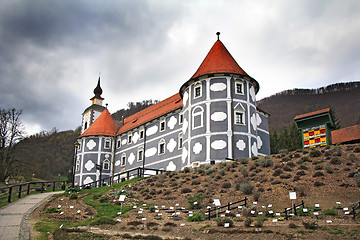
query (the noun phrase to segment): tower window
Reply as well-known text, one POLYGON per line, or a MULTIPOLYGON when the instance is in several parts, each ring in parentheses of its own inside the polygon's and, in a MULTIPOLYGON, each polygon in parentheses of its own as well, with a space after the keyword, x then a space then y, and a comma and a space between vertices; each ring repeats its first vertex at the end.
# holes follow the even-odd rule
POLYGON ((243 95, 244 93, 244 83, 241 81, 235 81, 235 93, 238 94, 243 95))
POLYGON ((132 140, 132 135, 130 132, 128 135, 128 144, 131 144, 132 140))
POLYGON ((183 122, 183 114, 179 114, 179 124, 182 124, 183 122))
POLYGON ((139 133, 140 137, 138 138, 143 139, 144 137, 144 128, 143 127, 141 128, 140 129, 139 133))
POLYGON ((158 146, 158 154, 160 155, 165 153, 165 140, 163 139, 161 139, 158 146))
POLYGON ((160 131, 164 131, 165 129, 166 123, 165 119, 162 119, 160 122, 160 131))
POLYGON ((110 149, 111 143, 110 139, 106 139, 105 141, 105 145, 104 148, 106 149, 110 149))
POLYGON ((192 112, 192 129, 194 129, 198 128, 203 127, 203 113, 204 111, 202 107, 200 106, 198 106, 194 108, 192 112))
POLYGON ((143 161, 144 151, 145 150, 141 147, 139 148, 138 149, 138 161, 143 161))
POLYGON ((244 118, 245 115, 244 112, 240 111, 235 111, 234 117, 235 121, 235 124, 242 125, 246 124, 245 123, 244 118))
POLYGON ((120 137, 117 141, 117 148, 120 148, 121 146, 121 139, 120 137))
POLYGON ((178 137, 178 149, 182 149, 183 138, 181 132, 178 137))
POLYGON ((197 84, 194 88, 194 98, 198 98, 202 96, 201 87, 200 83, 198 86, 197 84))
POLYGON ((103 170, 109 170, 110 168, 110 162, 107 158, 105 161, 104 159, 103 166, 103 170))
POLYGON ((87 128, 87 124, 89 123, 85 122, 84 126, 84 130, 88 129, 87 128))
POLYGON ((123 153, 121 159, 121 164, 123 167, 126 163, 126 153, 123 153))

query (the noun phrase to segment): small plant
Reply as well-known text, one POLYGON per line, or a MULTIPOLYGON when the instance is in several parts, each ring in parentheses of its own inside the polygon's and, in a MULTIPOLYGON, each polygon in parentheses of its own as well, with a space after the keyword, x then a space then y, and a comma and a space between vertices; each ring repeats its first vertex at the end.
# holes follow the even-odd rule
POLYGON ((289 226, 289 228, 294 229, 299 227, 295 224, 293 223, 290 223, 289 226))
POLYGON ((357 160, 357 159, 354 153, 350 153, 349 156, 349 160, 353 162, 356 160, 357 160))
POLYGON ((243 167, 241 167, 240 169, 240 173, 244 176, 242 177, 247 177, 248 175, 248 174, 247 170, 243 167))
POLYGON ((263 226, 264 221, 262 220, 256 220, 256 222, 254 224, 255 227, 258 228, 262 228, 263 226))
POLYGON ((261 193, 260 191, 257 191, 253 192, 253 195, 254 201, 258 201, 260 199, 261 193))
POLYGON ((226 222, 227 223, 229 224, 229 227, 233 227, 234 225, 234 224, 233 220, 232 220, 228 218, 217 218, 216 220, 217 226, 224 226, 226 222))
POLYGON ((107 202, 107 198, 105 197, 100 197, 99 200, 100 203, 106 203, 107 202))
POLYGON ((325 167, 325 171, 330 174, 334 173, 334 170, 332 166, 328 165, 326 166, 325 167))
POLYGON ((47 213, 57 213, 61 212, 61 210, 57 208, 51 207, 49 208, 48 208, 44 211, 47 213))
POLYGON ((247 159, 249 158, 241 157, 237 159, 238 162, 244 165, 248 164, 249 160, 247 159))
POLYGON ((71 200, 77 199, 78 197, 79 196, 75 193, 72 193, 69 198, 71 200))
POLYGON ((279 178, 283 179, 287 179, 291 178, 291 174, 283 174, 279 176, 281 177, 279 178))
POLYGON ((272 167, 274 165, 274 161, 272 159, 268 158, 263 158, 265 159, 261 159, 260 162, 259 161, 261 167, 272 167))
POLYGON ((243 182, 245 183, 239 183, 236 185, 236 189, 241 191, 245 194, 252 194, 254 187, 251 183, 247 182, 243 182))
POLYGON ((282 169, 285 171, 289 171, 288 172, 292 171, 292 170, 289 166, 285 165, 284 165, 282 169))
POLYGON ((341 164, 341 160, 337 157, 333 157, 332 159, 331 157, 330 163, 336 165, 340 165, 341 164))
POLYGON ((326 209, 321 213, 324 215, 329 215, 333 216, 337 215, 336 211, 333 209, 326 209))
POLYGON ((324 176, 324 173, 320 171, 318 171, 314 173, 313 177, 317 177, 324 176))
POLYGON ((305 229, 307 229, 314 230, 318 228, 318 224, 315 222, 302 222, 303 226, 304 224, 305 229))
POLYGON ((280 149, 279 152, 281 154, 288 154, 289 153, 288 149, 280 149))
POLYGON ((301 176, 307 175, 305 174, 307 173, 303 170, 301 170, 297 172, 296 175, 301 176))
POLYGON ((213 174, 211 173, 215 172, 214 168, 213 167, 209 167, 209 168, 205 170, 205 173, 208 175, 213 174))
POLYGON ((159 223, 153 222, 148 222, 147 224, 146 222, 146 227, 149 229, 159 225, 159 223))
POLYGON ((181 194, 182 192, 183 194, 192 192, 193 191, 189 188, 182 188, 181 190, 181 194))
POLYGON ((320 157, 322 153, 318 150, 314 150, 310 152, 309 156, 312 157, 320 157))
POLYGON ((188 222, 197 222, 204 221, 205 219, 204 215, 202 213, 198 212, 197 212, 192 215, 194 216, 189 216, 187 219, 188 222))
MULTIPOLYGON (((108 217, 102 217, 97 219, 96 219, 90 222, 90 225, 106 225, 104 224, 109 225, 107 224, 111 225, 115 225, 116 224, 116 220, 115 222, 112 218, 108 217)), ((140 223, 142 223, 141 221, 140 223)))
POLYGON ((247 218, 244 222, 244 226, 246 227, 250 227, 253 221, 253 219, 249 218, 247 218))
POLYGON ((280 176, 283 172, 283 170, 279 169, 275 169, 273 173, 273 176, 280 176))
POLYGON ((326 185, 322 182, 319 182, 317 180, 314 184, 315 187, 323 186, 326 185))
POLYGON ((315 166, 315 170, 322 170, 323 168, 324 167, 320 164, 316 164, 315 166))
POLYGON ((200 193, 196 193, 195 195, 191 196, 188 197, 187 200, 190 208, 193 209, 201 209, 201 205, 203 200, 204 200, 205 197, 200 193))
POLYGON ((175 227, 178 226, 174 223, 171 222, 167 222, 163 225, 166 227, 175 227))
POLYGON ((358 173, 357 173, 353 175, 353 177, 355 180, 355 181, 360 188, 360 174, 358 173))
POLYGON ((223 188, 230 188, 231 187, 231 183, 229 182, 225 182, 220 186, 223 188))

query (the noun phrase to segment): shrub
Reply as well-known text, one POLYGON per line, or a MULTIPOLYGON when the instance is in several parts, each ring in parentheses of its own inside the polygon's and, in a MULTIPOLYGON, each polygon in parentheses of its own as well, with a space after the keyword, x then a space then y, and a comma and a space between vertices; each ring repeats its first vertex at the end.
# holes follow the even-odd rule
POLYGON ((219 175, 224 176, 225 174, 225 173, 224 169, 221 169, 218 171, 219 175))
POLYGON ((321 213, 324 215, 329 215, 333 216, 337 215, 336 211, 333 209, 326 209, 321 213))
POLYGON ((264 221, 262 220, 257 220, 254 224, 255 227, 258 228, 262 228, 263 226, 264 221))
POLYGON ((283 168, 284 171, 292 171, 292 170, 289 166, 285 165, 283 168))
MULTIPOLYGON (((112 219, 113 218, 107 217, 102 217, 100 218, 99 218, 90 222, 90 225, 104 225, 106 224, 115 225, 117 222, 112 219)), ((141 224, 143 223, 141 222, 140 222, 141 224)))
POLYGON ((193 191, 189 188, 182 188, 181 190, 181 194, 182 192, 183 194, 192 192, 193 191))
POLYGON ((296 186, 294 189, 296 193, 297 192, 299 194, 299 198, 300 197, 306 196, 304 188, 300 186, 296 186))
POLYGON ((330 174, 334 173, 334 170, 332 166, 328 165, 329 166, 325 166, 325 168, 326 172, 330 174))
POLYGON ((166 227, 176 227, 177 225, 175 223, 171 222, 167 222, 163 225, 166 227))
POLYGON ((300 180, 300 176, 297 175, 293 177, 293 181, 296 182, 294 181, 299 181, 300 180))
POLYGON ((247 218, 244 222, 244 226, 246 227, 250 227, 253 221, 253 219, 249 218, 247 218))
POLYGON ((242 157, 240 158, 238 158, 237 161, 244 165, 248 164, 249 161, 248 158, 242 157))
POLYGON ((100 197, 99 200, 100 203, 106 203, 107 202, 107 198, 105 197, 100 197))
POLYGON ((263 158, 265 159, 261 159, 260 162, 259 161, 261 167, 272 167, 274 165, 274 161, 272 159, 268 158, 263 158))
POLYGON ((319 164, 316 164, 315 166, 315 170, 322 170, 323 168, 323 166, 319 164))
POLYGON ((282 183, 280 180, 274 180, 274 181, 270 183, 273 185, 274 185, 282 183))
POLYGON ((287 179, 291 178, 291 174, 283 174, 279 176, 281 177, 279 178, 283 179, 287 179))
POLYGON ((231 187, 231 183, 229 182, 225 182, 220 186, 223 188, 230 188, 231 187))
POLYGON ((301 170, 297 172, 296 175, 301 176, 307 175, 306 174, 306 172, 302 170, 301 170))
POLYGON ((314 183, 315 188, 316 187, 326 185, 322 182, 318 182, 318 181, 314 183))
POLYGON ((49 208, 48 208, 44 211, 47 213, 57 213, 61 212, 61 210, 57 208, 51 207, 49 208))
POLYGON ((188 173, 190 172, 190 168, 186 167, 183 169, 183 172, 188 173))
POLYGON ((254 187, 251 183, 247 182, 243 182, 245 183, 240 183, 236 185, 236 189, 241 191, 245 194, 252 194, 254 187))
POLYGON ((200 181, 196 180, 193 180, 191 184, 192 185, 200 185, 201 184, 200 181))
POLYGON ((310 152, 309 156, 312 157, 320 157, 322 153, 318 150, 314 150, 310 152))
POLYGON ((340 147, 336 147, 333 151, 333 155, 337 156, 341 156, 342 155, 342 151, 340 147))
POLYGON ((355 180, 355 181, 359 187, 360 185, 360 174, 359 173, 355 173, 357 174, 353 174, 355 175, 353 176, 355 180))
POLYGON ((330 163, 336 165, 340 165, 341 164, 341 160, 337 157, 333 157, 330 161, 330 163))
POLYGON ((318 171, 314 173, 313 177, 325 176, 324 175, 324 173, 320 171, 318 171))
POLYGON ((193 216, 188 217, 187 220, 189 222, 197 222, 204 221, 205 219, 204 215, 201 213, 197 212, 193 214, 193 216))
POLYGON ((208 176, 209 175, 214 172, 215 172, 214 168, 213 167, 209 167, 209 168, 205 170, 205 172, 208 176))
POLYGON ((146 227, 149 229, 153 227, 160 225, 159 224, 155 222, 148 222, 147 224, 146 222, 146 227))
POLYGON ((242 177, 247 177, 248 175, 248 174, 247 170, 243 167, 241 167, 240 169, 240 173, 244 176, 242 177))
POLYGON ((293 223, 290 223, 289 226, 289 228, 294 229, 299 227, 295 224, 293 223))
POLYGON ((74 194, 71 194, 69 198, 70 200, 77 199, 78 199, 78 195, 76 193, 72 193, 74 194))
POLYGON ((278 176, 282 174, 284 172, 280 169, 275 169, 273 173, 273 176, 278 176))
POLYGON ((298 169, 301 170, 308 170, 308 167, 304 165, 300 165, 298 169))
POLYGON ((280 149, 279 152, 281 154, 288 154, 289 153, 288 149, 280 149))
POLYGON ((302 222, 303 226, 304 224, 305 229, 309 229, 313 230, 317 229, 318 226, 316 222, 302 222))
POLYGON ((260 199, 261 193, 260 191, 256 191, 254 192, 253 193, 254 201, 258 201, 260 199))
POLYGON ((233 227, 234 225, 234 223, 231 219, 227 218, 216 218, 215 220, 217 224, 217 226, 222 226, 222 227, 226 224, 224 223, 229 223, 229 227, 233 227))
POLYGON ((205 197, 200 193, 196 193, 195 195, 191 196, 188 197, 187 200, 190 208, 193 209, 199 209, 201 208, 201 204, 205 197), (196 203, 198 204, 193 204, 196 203))
POLYGON ((294 167, 295 167, 295 166, 294 162, 290 161, 286 163, 287 166, 291 168, 294 167))

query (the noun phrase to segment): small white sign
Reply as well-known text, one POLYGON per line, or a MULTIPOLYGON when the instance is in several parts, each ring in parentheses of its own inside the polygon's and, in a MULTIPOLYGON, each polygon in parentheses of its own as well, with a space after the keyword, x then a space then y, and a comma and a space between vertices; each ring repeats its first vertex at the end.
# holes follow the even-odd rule
POLYGON ((319 212, 314 212, 313 214, 316 216, 320 215, 319 214, 319 212))
POLYGON ((231 212, 228 210, 226 210, 225 213, 227 213, 227 214, 231 212))
POLYGON ((176 215, 180 215, 180 212, 176 212, 176 215))
POLYGON ((257 202, 253 202, 254 205, 257 205, 257 202))
POLYGON ((278 219, 273 219, 272 222, 276 223, 277 221, 278 223, 278 219))
POLYGON ((220 217, 225 217, 225 215, 223 214, 221 214, 220 217))
POLYGON ((205 215, 208 215, 210 213, 206 212, 205 211, 205 215))
POLYGON ((241 217, 241 214, 236 214, 236 217, 241 217))
POLYGON ((123 213, 121 212, 117 212, 117 215, 121 215, 123 213))
POLYGON ((207 206, 207 209, 211 209, 211 207, 209 206, 207 206))
POLYGON ((226 228, 230 227, 230 224, 228 223, 224 223, 224 227, 226 228))
POLYGON ((154 208, 158 208, 157 204, 156 206, 155 204, 154 208))
POLYGON ((180 225, 181 227, 185 226, 185 223, 181 223, 180 225))
POLYGON ((269 203, 268 208, 271 208, 272 206, 272 204, 270 204, 269 203))
POLYGON ((194 214, 189 214, 189 217, 192 217, 193 215, 194 214))
POLYGON ((189 211, 188 213, 193 213, 193 211, 189 211))
POLYGON ((146 221, 146 218, 142 218, 141 220, 146 221))
POLYGON ((315 208, 319 208, 320 206, 320 204, 315 204, 315 208))
POLYGON ((342 209, 344 210, 342 211, 346 211, 350 210, 346 207, 342 209))
POLYGON ((70 206, 70 209, 73 209, 74 207, 75 206, 70 206))
POLYGON ((77 213, 80 213, 81 211, 82 210, 77 210, 77 213))
POLYGON ((303 212, 306 213, 308 212, 308 209, 307 208, 303 208, 303 212))
POLYGON ((279 213, 275 213, 276 216, 281 216, 281 214, 279 213))
POLYGON ((158 213, 158 216, 162 216, 162 213, 158 213))
POLYGON ((343 214, 349 215, 350 213, 350 211, 348 211, 343 214))
POLYGON ((144 212, 142 211, 138 211, 138 214, 142 214, 144 212))
POLYGON ((160 211, 157 209, 156 208, 155 213, 158 213, 160 211))
POLYGON ((138 206, 133 206, 133 209, 136 209, 137 207, 138 206))
POLYGON ((332 223, 332 220, 326 220, 326 223, 330 223, 328 224, 332 223))
POLYGON ((64 214, 64 212, 60 212, 60 215, 64 214))
POLYGON ((179 203, 176 203, 175 206, 179 206, 179 203))
POLYGON ((162 208, 166 208, 166 206, 164 205, 162 205, 162 208))
POLYGON ((273 211, 271 210, 267 213, 272 214, 273 214, 273 211))
POLYGON ((192 204, 197 205, 199 203, 196 201, 192 204))
POLYGON ((258 215, 262 215, 264 213, 262 212, 258 212, 258 215))
POLYGON ((336 202, 336 204, 341 205, 341 202, 336 202))
POLYGON ((116 219, 117 222, 121 222, 121 219, 116 219))
POLYGON ((266 209, 265 208, 267 207, 263 205, 262 208, 266 209))
POLYGON ((296 200, 296 192, 289 192, 290 201, 291 200, 296 200))
POLYGON ((220 200, 218 199, 214 199, 213 205, 214 204, 216 206, 221 206, 220 200))
POLYGON ((251 214, 255 214, 255 211, 253 210, 251 210, 251 214))
POLYGON ((58 208, 61 208, 61 205, 58 205, 58 208))
POLYGON ((242 206, 238 206, 238 209, 242 209, 244 207, 242 206))
POLYGON ((170 210, 173 210, 175 208, 171 206, 170 205, 170 210))

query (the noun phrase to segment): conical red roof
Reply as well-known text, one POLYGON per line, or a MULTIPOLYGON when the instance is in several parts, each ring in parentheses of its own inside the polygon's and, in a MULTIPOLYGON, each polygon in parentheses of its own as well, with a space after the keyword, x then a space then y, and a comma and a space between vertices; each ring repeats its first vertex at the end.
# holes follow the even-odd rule
POLYGON ((189 80, 208 74, 223 73, 230 73, 249 76, 241 67, 240 67, 220 40, 217 40, 198 69, 195 73, 189 80))
POLYGON ((90 126, 83 134, 78 137, 91 136, 101 135, 108 136, 115 136, 116 133, 119 127, 116 123, 112 118, 108 110, 107 109, 102 112, 102 113, 90 126))

